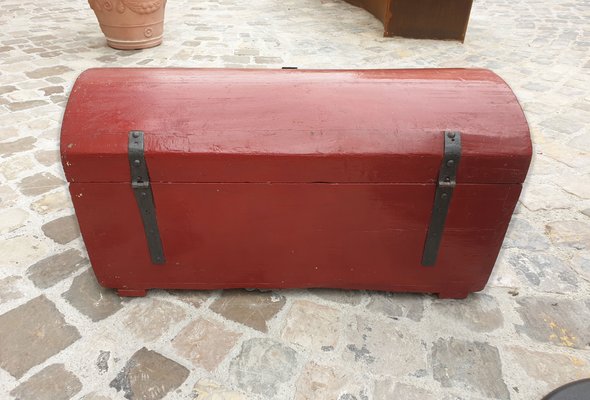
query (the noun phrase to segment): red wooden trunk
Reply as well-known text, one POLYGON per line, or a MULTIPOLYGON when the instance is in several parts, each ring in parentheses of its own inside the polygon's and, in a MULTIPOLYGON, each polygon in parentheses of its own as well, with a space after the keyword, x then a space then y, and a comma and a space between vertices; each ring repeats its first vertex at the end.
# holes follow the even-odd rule
POLYGON ((463 297, 484 287, 493 267, 531 159, 531 139, 525 117, 512 91, 498 76, 488 70, 468 69, 412 70, 330 70, 94 69, 83 72, 73 87, 63 121, 61 143, 62 160, 80 227, 94 271, 101 285, 117 289, 121 295, 143 295, 148 288, 177 288, 188 289, 321 287, 438 293, 442 297, 463 297), (460 134, 461 156, 438 251, 432 266, 423 265, 426 238, 430 227, 445 147, 445 130, 460 134), (145 157, 164 263, 151 258, 141 212, 133 190, 128 146, 132 130, 143 131, 145 157))

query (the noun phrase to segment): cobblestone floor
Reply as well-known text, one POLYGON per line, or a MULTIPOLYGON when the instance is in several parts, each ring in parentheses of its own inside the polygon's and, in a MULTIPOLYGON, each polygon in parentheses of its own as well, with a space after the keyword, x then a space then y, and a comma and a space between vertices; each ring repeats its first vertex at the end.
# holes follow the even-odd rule
POLYGON ((86 2, 1 0, 0 15, 0 398, 30 399, 266 399, 536 399, 558 385, 590 375, 590 101, 590 2, 569 0, 476 0, 465 43, 382 38, 382 25, 366 12, 337 0, 170 1, 167 10, 165 43, 152 50, 126 52, 109 49, 86 2), (77 75, 86 68, 101 66, 185 66, 277 68, 283 66, 372 68, 481 66, 493 69, 510 84, 523 104, 535 143, 534 163, 494 274, 486 290, 463 301, 440 301, 432 296, 310 290, 266 292, 180 292, 151 291, 147 298, 121 299, 95 283, 75 221, 58 154, 60 122, 67 95, 77 75))

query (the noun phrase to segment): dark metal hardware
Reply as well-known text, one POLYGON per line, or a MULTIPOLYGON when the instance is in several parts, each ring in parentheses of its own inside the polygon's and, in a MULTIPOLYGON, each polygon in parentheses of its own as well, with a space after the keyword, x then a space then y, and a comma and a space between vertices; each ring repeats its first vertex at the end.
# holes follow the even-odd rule
POLYGON ((291 69, 294 70, 298 69, 298 67, 290 66, 284 66, 280 69, 287 70, 291 69))
POLYGON ((130 165, 131 177, 131 184, 142 219, 147 242, 152 262, 155 264, 164 264, 165 262, 161 239, 158 227, 152 190, 151 189, 147 164, 144 155, 144 131, 130 131, 128 139, 128 156, 130 165))
POLYGON ((454 189, 456 185, 456 174, 461 155, 461 136, 460 132, 452 131, 446 131, 444 134, 444 154, 439 173, 434 202, 423 253, 422 262, 422 266, 433 266, 436 262, 437 257, 448 211, 454 189))

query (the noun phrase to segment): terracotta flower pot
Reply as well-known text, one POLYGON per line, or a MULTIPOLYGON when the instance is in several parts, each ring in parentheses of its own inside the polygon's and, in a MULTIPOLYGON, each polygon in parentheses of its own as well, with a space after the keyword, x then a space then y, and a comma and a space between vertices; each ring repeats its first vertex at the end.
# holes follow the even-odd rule
POLYGON ((88 0, 90 6, 95 13, 109 46, 118 49, 139 49, 153 47, 161 44, 163 35, 164 10, 167 0, 88 0))

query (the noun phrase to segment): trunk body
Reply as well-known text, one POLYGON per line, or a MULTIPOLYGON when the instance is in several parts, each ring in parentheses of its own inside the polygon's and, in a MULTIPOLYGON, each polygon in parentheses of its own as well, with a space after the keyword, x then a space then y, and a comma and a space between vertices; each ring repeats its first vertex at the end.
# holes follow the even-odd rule
POLYGON ((437 293, 444 297, 462 297, 485 286, 494 265, 532 156, 527 122, 512 91, 494 73, 484 70, 390 70, 352 71, 145 69, 98 69, 85 72, 72 89, 62 128, 62 159, 82 233, 95 274, 102 285, 118 289, 122 295, 143 295, 148 288, 179 288, 186 289, 323 287, 437 293), (461 159, 433 266, 425 266, 423 260, 444 152, 445 130, 461 133, 461 159), (129 144, 134 130, 142 130, 150 188, 164 262, 158 263, 150 256, 149 235, 134 189, 129 144))

